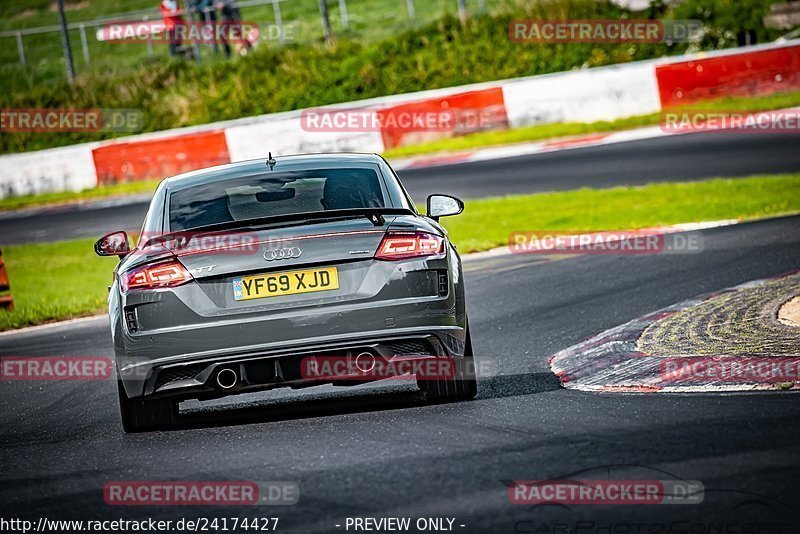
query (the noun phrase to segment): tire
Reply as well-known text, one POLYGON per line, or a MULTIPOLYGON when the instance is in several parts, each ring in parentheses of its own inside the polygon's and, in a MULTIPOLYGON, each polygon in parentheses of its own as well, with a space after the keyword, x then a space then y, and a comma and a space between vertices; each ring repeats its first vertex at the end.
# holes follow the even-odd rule
POLYGON ((176 424, 178 412, 178 404, 170 399, 129 399, 125 391, 119 376, 117 382, 118 388, 119 404, 123 430, 127 433, 134 433, 168 428, 176 424))
POLYGON ((439 379, 431 379, 417 378, 418 387, 425 393, 428 400, 432 402, 444 402, 460 400, 469 400, 475 398, 477 394, 477 380, 474 356, 469 328, 467 334, 463 358, 453 359, 455 369, 452 377, 446 377, 439 379))

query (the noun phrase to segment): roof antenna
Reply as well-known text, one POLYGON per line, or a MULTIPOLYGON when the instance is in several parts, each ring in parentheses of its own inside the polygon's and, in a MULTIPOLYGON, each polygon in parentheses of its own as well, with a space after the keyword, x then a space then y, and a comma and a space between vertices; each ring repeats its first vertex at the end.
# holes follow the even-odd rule
POLYGON ((368 217, 372 223, 376 226, 381 226, 384 224, 385 220, 383 216, 376 210, 369 213, 368 217))
POLYGON ((267 153, 269 154, 268 158, 267 163, 269 165, 271 172, 277 162, 272 156, 271 152, 267 153))

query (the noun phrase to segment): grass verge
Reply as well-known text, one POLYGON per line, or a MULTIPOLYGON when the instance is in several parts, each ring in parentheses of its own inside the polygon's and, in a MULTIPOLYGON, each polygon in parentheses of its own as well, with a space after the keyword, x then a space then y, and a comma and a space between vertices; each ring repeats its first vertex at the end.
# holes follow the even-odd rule
POLYGON ((76 192, 70 191, 30 195, 0 199, 0 211, 7 211, 27 208, 102 199, 112 197, 149 193, 154 191, 160 180, 146 180, 141 181, 108 185, 76 192))
POLYGON ((795 174, 754 176, 740 179, 715 179, 697 182, 654 184, 638 187, 624 187, 609 189, 583 189, 572 191, 502 197, 468 201, 463 215, 442 220, 462 253, 481 251, 508 244, 509 233, 523 231, 548 230, 598 231, 603 230, 633 229, 681 223, 731 219, 741 220, 800 212, 800 173, 795 174))
MULTIPOLYGON (((424 25, 395 33, 382 30, 395 26, 393 12, 404 11, 404 2, 381 0, 361 0, 360 10, 371 15, 388 14, 389 18, 364 24, 356 21, 356 2, 349 2, 355 25, 384 34, 359 37, 342 36, 324 45, 319 38, 319 15, 313 17, 316 35, 311 42, 267 43, 237 60, 185 61, 178 58, 146 57, 147 46, 104 42, 102 54, 92 55, 92 67, 70 83, 63 81, 44 82, 37 76, 15 75, 0 64, 0 105, 4 108, 116 108, 139 109, 143 114, 142 133, 278 112, 418 91, 656 58, 685 52, 688 43, 571 43, 555 46, 545 43, 516 43, 508 38, 508 26, 515 19, 629 19, 630 12, 609 2, 590 0, 550 0, 543 2, 495 1, 490 14, 471 17, 464 25, 453 13, 456 3, 452 0, 418 2, 421 11, 429 5, 446 16, 430 19, 424 25), (103 56, 116 55, 111 65, 101 65, 103 56)), ((4 131, 0 139, 0 153, 14 153, 120 137, 122 132, 104 131, 40 132, 4 131)), ((319 3, 305 0, 301 2, 283 2, 283 7, 304 4, 312 13, 319 3)), ((16 54, 12 36, 0 53, 16 54)), ((31 55, 27 71, 35 72, 38 61, 31 55)), ((53 43, 58 43, 58 34, 46 36, 53 43)), ((54 57, 63 57, 55 47, 54 57)), ((61 60, 47 63, 58 67, 61 60)), ((160 54, 168 47, 160 45, 160 54)))
MULTIPOLYGON (((657 113, 620 119, 613 121, 600 121, 589 123, 566 123, 541 125, 503 131, 486 132, 439 140, 433 142, 388 150, 382 154, 388 159, 431 154, 543 140, 585 134, 618 131, 658 124, 661 116, 657 113)), ((160 180, 144 181, 109 185, 77 192, 63 192, 38 195, 30 195, 0 199, 0 211, 6 211, 53 204, 58 204, 152 192, 160 180)), ((717 99, 695 104, 693 109, 728 111, 760 111, 800 106, 800 92, 788 92, 759 97, 741 97, 717 99)))
MULTIPOLYGON (((651 114, 628 117, 612 121, 598 121, 590 123, 567 123, 538 125, 503 131, 482 132, 463 136, 443 139, 422 144, 391 149, 382 154, 388 158, 396 158, 466 150, 484 147, 545 140, 553 138, 624 130, 639 127, 659 125, 661 118, 660 112, 651 114)), ((787 92, 767 96, 755 97, 730 97, 695 103, 690 107, 674 110, 679 112, 693 109, 707 111, 763 111, 800 106, 800 92, 787 92)))
POLYGON ((112 282, 112 272, 116 264, 115 258, 98 258, 92 251, 94 238, 54 243, 20 245, 3 248, 3 255, 8 272, 16 308, 14 312, 0 311, 0 331, 102 312, 106 305, 107 286, 112 282))
MULTIPOLYGON (((464 215, 443 220, 461 253, 485 250, 506 244, 510 232, 532 230, 573 230, 577 231, 630 229, 687 222, 726 219, 745 219, 800 212, 800 173, 784 175, 758 176, 736 179, 716 179, 700 182, 661 184, 600 190, 583 189, 575 191, 504 197, 467 201, 464 215)), ((3 250, 17 307, 15 312, 0 311, 0 330, 4 330, 105 311, 106 286, 110 283, 115 259, 99 258, 92 253, 92 239, 56 243, 9 246, 3 250)))

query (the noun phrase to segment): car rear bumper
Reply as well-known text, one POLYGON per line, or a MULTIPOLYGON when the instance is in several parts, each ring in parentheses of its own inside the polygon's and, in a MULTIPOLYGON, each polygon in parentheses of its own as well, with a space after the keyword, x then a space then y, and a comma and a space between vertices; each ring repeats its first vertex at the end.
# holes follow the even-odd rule
POLYGON ((309 359, 323 361, 343 359, 349 362, 360 354, 370 354, 380 362, 404 362, 464 357, 465 330, 460 326, 444 326, 433 328, 411 328, 395 331, 390 334, 383 332, 369 332, 359 336, 329 336, 326 340, 316 339, 283 347, 265 346, 258 350, 243 352, 230 351, 192 354, 181 358, 174 357, 142 361, 126 358, 128 365, 119 367, 121 379, 128 397, 172 397, 185 399, 194 398, 206 399, 252 391, 284 387, 299 388, 323 384, 352 385, 382 379, 366 375, 362 380, 349 376, 333 377, 327 376, 315 377, 308 374, 309 359), (221 388, 216 377, 223 369, 233 370, 236 376, 235 385, 229 388, 221 388))
MULTIPOLYGON (((384 345, 396 340, 427 339, 431 348, 429 357, 462 357, 465 338, 466 315, 463 281, 457 255, 449 253, 447 258, 419 260, 396 263, 373 263, 359 286, 367 290, 294 300, 283 305, 278 301, 265 301, 252 308, 227 309, 197 306, 198 293, 188 285, 162 291, 134 292, 124 296, 112 291, 109 309, 117 366, 128 397, 167 395, 190 397, 195 394, 215 393, 206 389, 208 379, 222 365, 244 365, 257 360, 267 362, 287 358, 340 351, 366 349, 377 351, 376 345, 384 345), (164 377, 167 369, 185 383, 166 385, 164 377)), ((300 386, 287 381, 262 380, 253 382, 254 387, 300 386)), ((259 369, 250 370, 250 375, 263 377, 270 372, 259 369)), ((242 369, 246 379, 249 371, 242 369)))

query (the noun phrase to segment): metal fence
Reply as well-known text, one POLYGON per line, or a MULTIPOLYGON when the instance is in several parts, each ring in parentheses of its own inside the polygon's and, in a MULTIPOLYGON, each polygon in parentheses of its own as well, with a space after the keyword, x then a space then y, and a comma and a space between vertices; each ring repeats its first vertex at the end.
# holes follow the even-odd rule
MULTIPOLYGON (((243 0, 236 3, 242 13, 242 18, 268 28, 268 36, 262 31, 259 45, 280 46, 288 42, 299 43, 323 40, 339 34, 371 40, 430 22, 447 13, 457 15, 464 19, 472 14, 486 12, 488 0, 243 0)), ((90 20, 66 22, 66 35, 74 57, 74 71, 81 72, 92 70, 117 69, 137 62, 145 58, 169 54, 167 46, 145 39, 140 47, 127 46, 122 54, 117 44, 99 41, 96 32, 112 23, 133 23, 163 20, 157 6, 158 0, 154 0, 154 8, 120 13, 90 20)), ((60 32, 60 24, 22 29, 0 31, 0 68, 5 76, 23 75, 39 79, 60 78, 69 73, 69 62, 60 32)), ((200 60, 213 58, 218 51, 216 45, 194 45, 193 59, 200 60)), ((199 15, 186 10, 184 5, 183 16, 188 20, 199 15)), ((494 0, 494 4, 502 4, 507 0, 494 0)), ((190 0, 181 0, 185 4, 190 0)))

